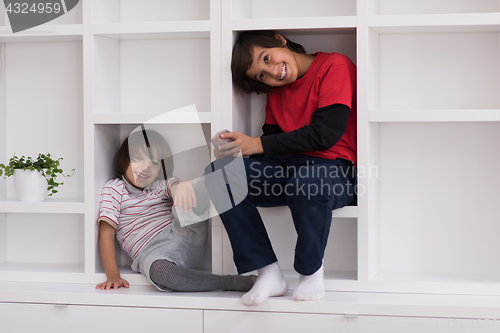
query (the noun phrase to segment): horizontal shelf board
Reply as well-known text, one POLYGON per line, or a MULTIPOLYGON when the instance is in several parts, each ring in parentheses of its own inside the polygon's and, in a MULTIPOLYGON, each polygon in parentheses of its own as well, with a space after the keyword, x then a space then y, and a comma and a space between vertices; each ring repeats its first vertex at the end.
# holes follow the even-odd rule
POLYGON ((42 25, 26 30, 15 33, 13 33, 10 26, 0 26, 0 42, 5 43, 37 42, 79 41, 83 41, 83 24, 69 24, 67 25, 42 25))
POLYGON ((500 13, 481 13, 477 14, 444 14, 422 15, 392 15, 368 16, 368 24, 369 28, 382 33, 419 33, 442 32, 475 32, 500 31, 500 13))
POLYGON ((22 202, 15 199, 7 199, 0 201, 0 213, 41 213, 64 214, 84 214, 84 205, 83 200, 71 199, 57 199, 49 198, 43 202, 22 202))
POLYGON ((210 20, 200 20, 198 21, 182 21, 160 22, 130 23, 122 23, 94 24, 92 27, 93 34, 96 35, 120 40, 143 39, 157 39, 180 38, 209 38, 210 34, 210 20))
POLYGON ((408 272, 381 272, 371 279, 371 281, 401 282, 440 283, 447 283, 451 284, 456 283, 460 284, 463 283, 475 283, 498 284, 500 288, 500 275, 490 274, 477 274, 471 273, 467 274, 439 273, 408 272))
POLYGON ((380 111, 369 111, 368 116, 369 122, 381 123, 386 122, 496 122, 500 121, 500 109, 487 109, 467 110, 402 110, 380 111))
POLYGON ((26 270, 0 270, 0 281, 8 282, 9 281, 17 281, 21 283, 56 283, 60 285, 62 284, 79 283, 89 283, 89 276, 83 272, 83 265, 76 269, 72 267, 74 265, 68 265, 67 270, 55 271, 43 271, 26 269, 26 270))
POLYGON ((500 296, 500 275, 484 274, 456 274, 434 273, 413 273, 391 272, 381 272, 368 281, 363 281, 360 288, 355 289, 370 292, 405 293, 439 294, 462 295, 481 295, 500 296))
POLYGON ((211 114, 208 112, 201 112, 197 113, 193 112, 169 112, 162 114, 145 113, 139 114, 113 113, 94 113, 94 124, 135 124, 148 123, 152 124, 156 123, 161 124, 184 124, 207 123, 211 123, 211 114))
POLYGON ((243 305, 240 300, 243 293, 239 292, 218 291, 206 292, 160 292, 153 286, 134 286, 106 291, 95 289, 95 282, 90 282, 86 284, 70 283, 42 283, 0 282, 0 299, 4 302, 107 306, 124 306, 156 308, 196 309, 238 311, 248 311, 327 314, 340 315, 424 317, 433 318, 471 318, 500 319, 500 301, 499 297, 468 295, 421 295, 409 293, 401 293, 327 292, 325 298, 319 301, 311 302, 293 302, 292 297, 293 291, 289 290, 286 295, 279 297, 270 297, 262 305, 250 308, 243 305))
POLYGON ((357 24, 357 20, 356 16, 331 16, 329 17, 299 18, 284 18, 262 19, 241 19, 232 21, 232 30, 236 31, 251 30, 266 30, 270 29, 275 30, 289 30, 312 29, 352 28, 356 28, 357 24))
POLYGON ((7 272, 25 272, 48 273, 84 273, 84 265, 68 264, 54 264, 32 263, 26 263, 8 262, 6 263, 0 263, 0 269, 1 275, 7 272))
MULTIPOLYGON (((260 214, 264 217, 287 217, 291 218, 291 213, 288 207, 284 206, 279 207, 274 207, 270 208, 264 207, 258 207, 260 214)), ((347 206, 333 211, 333 218, 357 218, 358 214, 358 206, 347 206)))

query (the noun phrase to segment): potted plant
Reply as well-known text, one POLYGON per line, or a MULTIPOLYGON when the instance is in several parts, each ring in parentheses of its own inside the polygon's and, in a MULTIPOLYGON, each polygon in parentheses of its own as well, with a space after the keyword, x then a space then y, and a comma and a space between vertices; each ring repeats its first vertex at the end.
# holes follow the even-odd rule
POLYGON ((74 173, 75 169, 73 169, 71 174, 64 174, 60 166, 60 162, 63 158, 54 159, 50 154, 39 154, 36 160, 30 157, 26 158, 25 156, 19 157, 14 154, 7 165, 0 164, 0 176, 4 175, 4 179, 7 177, 14 176, 14 183, 19 201, 44 201, 47 196, 51 196, 57 192, 58 186, 63 185, 63 182, 58 182, 56 179, 59 174, 65 177, 71 177, 74 173))

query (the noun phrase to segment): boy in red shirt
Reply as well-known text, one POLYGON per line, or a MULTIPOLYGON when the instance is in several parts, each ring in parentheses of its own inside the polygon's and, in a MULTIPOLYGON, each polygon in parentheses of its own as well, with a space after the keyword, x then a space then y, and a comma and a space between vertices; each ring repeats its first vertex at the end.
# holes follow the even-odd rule
MULTIPOLYGON (((242 202, 226 212, 219 212, 228 233, 233 249, 235 263, 240 274, 257 269, 259 275, 252 289, 241 298, 245 305, 258 305, 271 296, 281 296, 287 292, 288 286, 279 266, 261 218, 256 207, 289 206, 298 236, 295 252, 294 268, 300 275, 298 284, 293 294, 293 299, 298 301, 317 300, 325 296, 323 277, 323 259, 332 217, 332 210, 351 204, 354 198, 356 154, 356 67, 347 57, 337 53, 324 53, 306 54, 303 47, 272 31, 256 31, 241 33, 233 48, 232 71, 234 84, 246 92, 267 93, 266 117, 262 137, 250 137, 238 132, 223 133, 219 137, 234 141, 219 146, 215 152, 217 159, 206 172, 213 172, 228 165, 228 159, 239 154, 252 156, 244 159, 248 190, 248 194, 242 202)), ((207 184, 216 208, 218 207, 218 195, 211 184, 207 184)))

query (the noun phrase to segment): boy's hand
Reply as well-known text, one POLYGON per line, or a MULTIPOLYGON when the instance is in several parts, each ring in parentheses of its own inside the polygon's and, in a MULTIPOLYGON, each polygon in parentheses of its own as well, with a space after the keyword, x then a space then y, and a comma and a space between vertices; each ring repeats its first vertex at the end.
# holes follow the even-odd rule
POLYGON ((130 288, 129 287, 129 282, 123 279, 119 276, 116 277, 114 277, 108 278, 106 282, 101 283, 96 286, 96 289, 105 290, 110 290, 112 287, 115 291, 116 290, 120 287, 130 288))
POLYGON ((174 206, 178 207, 182 211, 186 212, 190 212, 197 204, 195 192, 193 185, 191 181, 181 181, 175 186, 174 193, 174 206))
POLYGON ((263 149, 262 144, 260 137, 256 137, 256 138, 248 136, 240 132, 236 131, 237 132, 229 132, 220 134, 221 139, 230 139, 234 141, 228 143, 219 145, 217 155, 214 150, 214 155, 220 157, 236 157, 241 154, 241 155, 246 156, 263 153, 263 149))

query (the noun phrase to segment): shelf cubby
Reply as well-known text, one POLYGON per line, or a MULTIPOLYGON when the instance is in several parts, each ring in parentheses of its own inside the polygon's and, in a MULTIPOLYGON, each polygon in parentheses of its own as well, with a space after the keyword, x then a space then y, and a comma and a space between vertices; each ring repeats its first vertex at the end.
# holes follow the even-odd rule
POLYGON ((207 32, 207 38, 176 38, 133 40, 116 40, 98 35, 94 36, 94 73, 95 77, 94 94, 94 113, 150 113, 159 114, 172 111, 190 105, 195 104, 198 112, 211 112, 210 57, 210 39, 207 32))
POLYGON ((497 93, 500 89, 500 74, 499 34, 497 26, 495 31, 452 33, 407 33, 403 31, 399 33, 381 33, 369 28, 369 55, 371 66, 368 71, 370 90, 369 97, 370 121, 456 121, 497 121, 500 104, 497 93), (451 114, 456 110, 456 118, 451 114), (478 54, 477 49, 485 50, 478 54))
POLYGON ((142 22, 179 21, 197 21, 210 20, 210 1, 202 0, 186 0, 181 2, 174 0, 147 0, 143 1, 131 0, 106 0, 102 1, 95 1, 93 5, 93 23, 119 23, 142 22))
MULTIPOLYGON (((69 178, 57 177, 65 183, 54 196, 55 200, 66 200, 78 206, 83 196, 83 128, 82 77, 83 73, 82 62, 82 42, 39 42, 37 43, 8 43, 3 45, 2 76, 3 88, 0 93, 3 98, 4 117, 3 130, 5 134, 4 149, 5 155, 2 159, 2 163, 6 163, 13 155, 37 157, 39 153, 48 153, 57 158, 62 157, 61 166, 66 175, 75 169, 74 175, 69 178)), ((0 181, 6 189, 4 198, 16 198, 12 177, 0 181)), ((37 211, 44 210, 43 203, 35 205, 25 205, 29 212, 30 207, 37 211)), ((2 206, 9 205, 2 201, 2 206)))
MULTIPOLYGON (((332 222, 324 259, 325 281, 325 288, 329 291, 344 291, 352 289, 357 280, 357 272, 358 268, 357 257, 357 224, 352 222, 351 218, 335 218, 332 222)), ((286 216, 263 216, 263 220, 274 250, 281 268, 290 284, 289 288, 295 288, 298 278, 298 274, 293 267, 295 249, 294 251, 297 236, 292 219, 286 216)), ((232 253, 227 235, 225 235, 223 247, 230 249, 224 253, 226 266, 224 269, 224 274, 236 274, 236 268, 232 262, 232 253)))
MULTIPOLYGON (((95 124, 94 129, 94 205, 95 209, 93 222, 97 219, 101 189, 107 181, 115 178, 114 158, 121 144, 131 132, 140 130, 142 125, 147 129, 153 129, 160 133, 166 140, 172 151, 174 167, 173 174, 178 177, 185 180, 194 180, 202 176, 205 168, 210 162, 210 151, 207 145, 210 139, 210 124, 190 123, 163 123, 158 124, 138 123, 133 124, 129 123, 120 124, 116 123, 109 123, 105 124, 95 124)), ((130 269, 131 261, 123 251, 117 250, 118 263, 127 276, 142 284, 148 283, 146 279, 134 275, 130 269)), ((211 270, 212 257, 211 246, 208 246, 202 269, 211 270)), ((98 242, 96 233, 95 245, 96 263, 96 272, 102 274, 103 270, 99 255, 98 242)))
MULTIPOLYGON (((264 122, 266 96, 263 94, 245 94, 237 89, 233 89, 231 83, 231 74, 229 68, 224 68, 223 78, 228 90, 230 88, 233 94, 223 94, 223 101, 228 108, 231 107, 233 111, 229 112, 233 119, 229 118, 222 119, 227 123, 222 127, 230 127, 232 123, 233 129, 255 136, 260 136, 262 133, 261 128, 264 122)), ((338 52, 347 56, 356 64, 356 29, 352 28, 345 29, 339 28, 329 28, 327 29, 284 29, 276 30, 291 40, 304 46, 307 53, 314 53, 319 51, 326 52, 338 52)), ((239 31, 232 31, 234 41, 239 31)), ((223 46, 229 51, 233 44, 223 46)))
MULTIPOLYGON (((462 283, 500 282, 500 266, 496 264, 499 258, 500 246, 495 240, 500 232, 497 216, 500 212, 498 207, 500 179, 497 172, 500 166, 499 123, 480 123, 380 123, 380 222, 378 255, 380 259, 378 273, 373 276, 373 281, 413 282, 462 283)), ((455 288, 456 293, 461 288, 455 288)))
POLYGON ((0 225, 2 241, 0 245, 0 279, 23 281, 38 281, 43 280, 45 276, 53 277, 59 275, 76 274, 84 274, 84 259, 83 214, 59 213, 36 214, 16 213, 0 213, 0 225))

